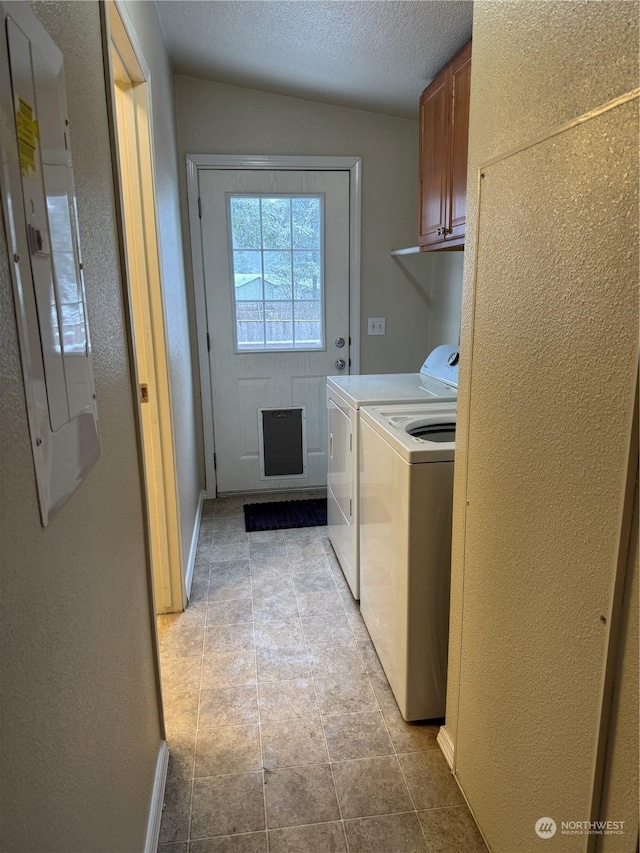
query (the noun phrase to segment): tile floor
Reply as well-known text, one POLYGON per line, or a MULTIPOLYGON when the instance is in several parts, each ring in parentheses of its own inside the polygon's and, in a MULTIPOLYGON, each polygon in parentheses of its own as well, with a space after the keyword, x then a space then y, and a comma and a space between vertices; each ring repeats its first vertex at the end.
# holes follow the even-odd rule
MULTIPOLYGON (((404 723, 323 527, 245 534, 242 506, 249 499, 233 497, 205 503, 190 603, 184 614, 159 617, 160 654, 170 762, 158 853, 487 853, 482 841, 436 743, 437 725, 404 723)), ((274 500, 273 494, 250 500, 274 500)))

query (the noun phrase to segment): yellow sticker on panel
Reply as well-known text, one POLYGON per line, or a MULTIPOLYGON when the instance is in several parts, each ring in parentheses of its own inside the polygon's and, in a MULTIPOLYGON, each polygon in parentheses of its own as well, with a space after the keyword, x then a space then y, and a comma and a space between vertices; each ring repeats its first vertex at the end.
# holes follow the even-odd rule
POLYGON ((38 136, 38 124, 33 115, 33 108, 21 98, 19 100, 19 107, 16 117, 16 123, 20 163, 20 167, 22 176, 27 176, 30 171, 36 174, 36 160, 35 153, 38 136))

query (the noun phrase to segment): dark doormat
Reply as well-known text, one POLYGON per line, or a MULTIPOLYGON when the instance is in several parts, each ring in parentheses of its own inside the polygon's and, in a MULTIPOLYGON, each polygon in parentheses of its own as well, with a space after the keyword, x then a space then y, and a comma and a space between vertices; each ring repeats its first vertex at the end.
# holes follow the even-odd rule
POLYGON ((247 532, 318 526, 327 525, 327 501, 325 497, 319 499, 309 499, 248 504, 244 504, 245 528, 247 532))

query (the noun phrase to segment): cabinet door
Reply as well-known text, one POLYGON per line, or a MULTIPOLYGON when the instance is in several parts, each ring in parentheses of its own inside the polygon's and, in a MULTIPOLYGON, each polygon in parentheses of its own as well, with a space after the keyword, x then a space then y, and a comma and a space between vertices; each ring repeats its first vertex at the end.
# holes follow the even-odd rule
POLYGON ((450 166, 449 191, 450 206, 448 211, 447 234, 447 242, 464 237, 465 233, 469 114, 471 71, 471 44, 470 42, 451 64, 452 97, 450 166))
POLYGON ((441 233, 447 222, 448 162, 450 114, 450 93, 449 84, 450 72, 448 68, 439 74, 422 95, 420 107, 420 206, 419 245, 425 246, 442 241, 441 233))

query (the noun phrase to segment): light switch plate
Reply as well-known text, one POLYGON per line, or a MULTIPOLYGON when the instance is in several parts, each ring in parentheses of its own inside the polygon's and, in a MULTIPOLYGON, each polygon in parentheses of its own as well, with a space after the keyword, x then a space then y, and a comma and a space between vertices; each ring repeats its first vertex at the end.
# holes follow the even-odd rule
POLYGON ((385 335, 385 318, 368 318, 368 335, 385 335))

